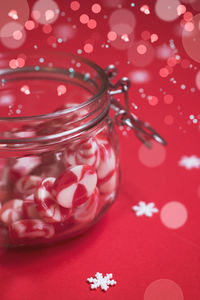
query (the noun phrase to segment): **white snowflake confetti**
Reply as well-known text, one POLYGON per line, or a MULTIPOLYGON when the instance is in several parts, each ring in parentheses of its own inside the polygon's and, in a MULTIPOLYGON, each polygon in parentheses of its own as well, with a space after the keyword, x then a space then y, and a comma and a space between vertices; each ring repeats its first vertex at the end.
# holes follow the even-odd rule
POLYGON ((140 216, 144 215, 148 217, 152 217, 153 215, 153 213, 157 213, 158 211, 158 209, 156 208, 154 203, 152 202, 147 204, 143 201, 140 201, 137 206, 133 206, 132 209, 132 210, 136 212, 136 216, 140 216))
POLYGON ((91 283, 91 289, 96 289, 100 286, 103 291, 107 291, 110 285, 111 286, 112 286, 116 284, 116 281, 112 279, 111 281, 111 279, 113 275, 112 273, 108 274, 105 274, 107 275, 103 277, 102 273, 97 272, 94 277, 95 278, 91 277, 86 280, 90 283, 91 283))
POLYGON ((200 168, 200 158, 196 157, 198 156, 193 155, 191 156, 183 156, 179 162, 179 165, 183 167, 184 167, 189 170, 190 169, 196 168, 200 168))

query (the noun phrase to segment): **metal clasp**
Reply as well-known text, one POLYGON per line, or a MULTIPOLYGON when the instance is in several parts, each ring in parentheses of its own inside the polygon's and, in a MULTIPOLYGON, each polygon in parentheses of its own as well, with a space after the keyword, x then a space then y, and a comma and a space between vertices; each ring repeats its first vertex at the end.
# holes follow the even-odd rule
POLYGON ((134 114, 130 111, 129 102, 128 91, 130 87, 131 83, 127 77, 123 77, 114 85, 111 80, 117 75, 117 70, 114 65, 110 65, 104 70, 108 78, 109 84, 110 106, 113 111, 115 111, 115 120, 118 125, 125 125, 133 129, 136 135, 140 140, 143 143, 149 148, 151 148, 151 141, 154 140, 159 143, 163 145, 167 144, 165 140, 150 126, 150 124, 141 120, 134 114), (115 95, 121 94, 122 92, 124 96, 125 107, 114 98, 115 95))

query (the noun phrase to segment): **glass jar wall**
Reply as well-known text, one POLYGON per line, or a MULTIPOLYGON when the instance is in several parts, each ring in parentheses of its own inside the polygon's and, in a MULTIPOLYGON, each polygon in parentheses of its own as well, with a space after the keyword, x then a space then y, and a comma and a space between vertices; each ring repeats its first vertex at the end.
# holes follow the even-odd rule
POLYGON ((29 53, 24 54, 25 66, 12 69, 8 66, 12 56, 8 55, 1 58, 0 120, 0 246, 25 246, 49 244, 75 236, 86 230, 100 218, 115 200, 119 185, 119 165, 117 137, 113 127, 112 121, 108 115, 109 110, 108 83, 103 70, 96 65, 84 59, 69 54, 41 53, 29 53))

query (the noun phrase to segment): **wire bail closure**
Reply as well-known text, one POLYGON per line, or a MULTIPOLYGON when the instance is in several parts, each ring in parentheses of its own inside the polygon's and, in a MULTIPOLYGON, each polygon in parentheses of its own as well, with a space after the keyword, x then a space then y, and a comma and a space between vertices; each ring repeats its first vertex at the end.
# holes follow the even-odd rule
POLYGON ((128 77, 123 77, 114 85, 111 80, 117 75, 117 68, 113 65, 108 65, 105 70, 105 72, 108 78, 110 90, 109 89, 110 101, 110 106, 113 111, 115 111, 115 117, 114 115, 115 120, 118 125, 125 125, 133 129, 136 135, 140 140, 143 143, 149 148, 151 148, 151 141, 154 140, 159 143, 163 145, 167 144, 165 140, 150 126, 150 124, 141 120, 134 114, 130 111, 128 91, 130 87, 131 83, 128 77), (123 93, 124 97, 125 107, 122 106, 113 96, 123 93))

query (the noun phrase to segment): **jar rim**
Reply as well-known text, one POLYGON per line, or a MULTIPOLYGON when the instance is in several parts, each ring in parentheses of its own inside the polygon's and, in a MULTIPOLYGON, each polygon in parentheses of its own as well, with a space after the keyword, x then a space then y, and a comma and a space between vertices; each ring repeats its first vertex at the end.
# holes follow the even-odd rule
MULTIPOLYGON (((2 117, 0 117, 0 121, 29 121, 49 119, 56 117, 63 116, 66 114, 70 113, 78 109, 78 110, 84 107, 93 103, 103 96, 106 92, 108 88, 108 79, 103 69, 97 64, 91 60, 88 59, 69 52, 66 52, 54 50, 40 50, 36 52, 32 50, 26 50, 22 52, 26 55, 55 55, 60 57, 58 58, 64 58, 68 57, 74 59, 76 59, 85 64, 89 66, 95 70, 99 76, 101 80, 100 86, 97 92, 93 96, 82 103, 78 104, 73 107, 53 112, 45 114, 29 116, 2 117)), ((2 53, 0 57, 0 60, 10 55, 14 56, 20 52, 14 51, 10 51, 8 52, 2 53)), ((15 74, 19 73, 19 70, 8 70, 6 71, 12 74, 17 73, 15 74)), ((27 67, 23 67, 21 68, 20 69, 20 73, 21 72, 25 71, 27 67)), ((2 75, 2 69, 0 66, 0 75, 2 75)))

